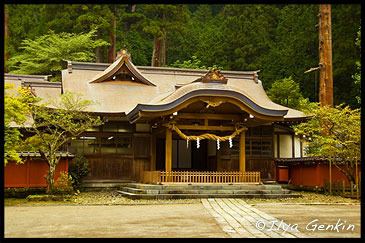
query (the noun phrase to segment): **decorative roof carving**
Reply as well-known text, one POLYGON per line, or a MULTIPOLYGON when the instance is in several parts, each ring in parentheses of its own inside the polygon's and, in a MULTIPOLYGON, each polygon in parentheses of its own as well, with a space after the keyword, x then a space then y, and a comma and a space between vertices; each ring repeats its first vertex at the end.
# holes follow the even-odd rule
POLYGON ((201 81, 204 83, 218 83, 227 84, 228 79, 223 76, 225 75, 221 74, 221 69, 213 68, 207 74, 201 78, 201 81))

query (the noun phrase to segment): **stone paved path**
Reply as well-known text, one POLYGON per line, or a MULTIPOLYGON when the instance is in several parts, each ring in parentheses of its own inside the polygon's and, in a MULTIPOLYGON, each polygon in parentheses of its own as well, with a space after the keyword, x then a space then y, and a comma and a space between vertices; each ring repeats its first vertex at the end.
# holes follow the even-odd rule
POLYGON ((289 225, 284 222, 273 217, 249 205, 241 199, 229 198, 224 199, 201 199, 203 205, 216 220, 222 229, 233 238, 306 238, 305 234, 299 232, 295 225, 289 225))

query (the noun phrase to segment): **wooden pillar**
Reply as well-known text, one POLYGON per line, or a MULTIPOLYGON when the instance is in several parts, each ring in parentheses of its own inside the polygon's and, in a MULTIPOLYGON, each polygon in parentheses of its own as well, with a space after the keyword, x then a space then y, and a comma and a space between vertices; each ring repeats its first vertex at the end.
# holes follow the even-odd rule
POLYGON ((151 165, 150 169, 151 171, 155 171, 156 169, 156 136, 154 135, 151 136, 151 142, 150 140, 151 144, 150 151, 151 161, 151 165))
POLYGON ((165 171, 170 172, 172 169, 172 131, 170 129, 166 129, 166 141, 165 146, 166 144, 165 155, 165 171))
POLYGON ((242 131, 240 135, 240 139, 239 146, 240 150, 239 151, 239 171, 241 172, 245 172, 246 170, 245 147, 245 132, 247 131, 242 131))

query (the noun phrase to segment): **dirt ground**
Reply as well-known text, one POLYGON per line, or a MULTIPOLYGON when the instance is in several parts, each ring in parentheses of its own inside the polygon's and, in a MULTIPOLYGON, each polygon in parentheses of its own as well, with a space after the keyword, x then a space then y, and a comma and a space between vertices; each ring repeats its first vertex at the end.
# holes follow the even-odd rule
MULTIPOLYGON (((4 238, 39 238, 130 238, 230 238, 228 234, 224 232, 215 219, 204 207, 201 203, 180 204, 122 205, 80 205, 74 204, 64 205, 60 204, 48 205, 25 205, 5 206, 4 211, 5 231, 4 238)), ((298 225, 297 229, 311 238, 360 238, 361 226, 360 221, 361 216, 360 205, 342 204, 320 205, 310 205, 275 203, 253 203, 252 206, 292 226, 298 225), (329 225, 336 225, 337 222, 339 232, 335 229, 325 228, 329 225)))
POLYGON ((108 206, 19 206, 7 206, 4 210, 5 229, 4 236, 6 238, 16 237, 25 238, 52 238, 56 237, 65 238, 116 238, 153 238, 157 237, 162 238, 205 238, 214 237, 218 238, 229 237, 218 225, 216 221, 205 209, 202 204, 175 204, 171 205, 153 205, 123 206, 118 205, 108 206))
POLYGON ((298 224, 297 229, 302 233, 306 234, 310 238, 359 238, 361 231, 361 205, 296 205, 274 204, 258 204, 252 206, 257 209, 262 211, 280 220, 282 220, 289 225, 294 226, 294 224, 298 224), (328 225, 333 225, 334 227, 328 227, 328 225), (354 225, 354 228, 350 225, 354 225))

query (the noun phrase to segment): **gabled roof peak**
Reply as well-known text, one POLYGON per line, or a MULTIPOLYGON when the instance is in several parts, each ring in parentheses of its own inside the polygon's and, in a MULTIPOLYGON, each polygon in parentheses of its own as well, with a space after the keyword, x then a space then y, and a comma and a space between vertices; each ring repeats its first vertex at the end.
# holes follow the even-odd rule
POLYGON ((157 86, 143 76, 140 71, 136 68, 132 62, 130 57, 130 53, 128 53, 126 48, 124 48, 117 54, 117 60, 113 63, 106 69, 94 77, 89 83, 93 83, 108 82, 108 81, 113 82, 118 81, 123 82, 125 81, 138 83, 148 85, 157 86))

